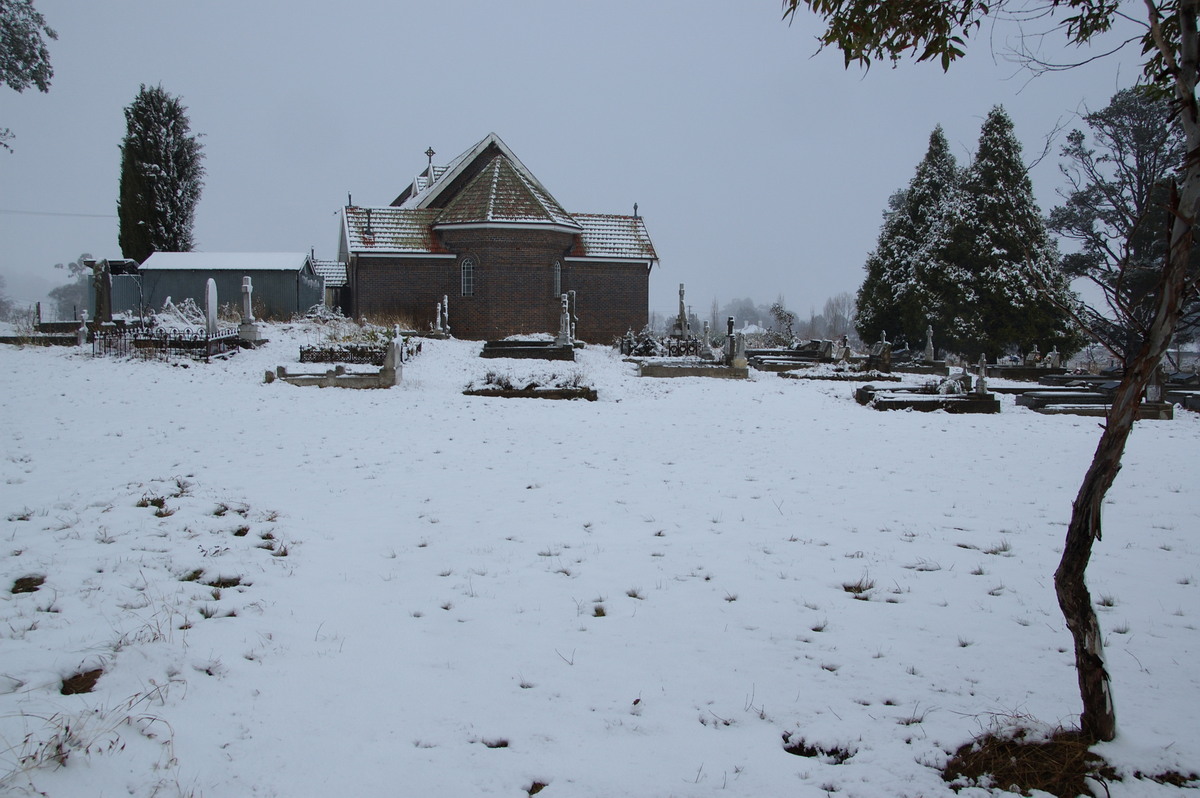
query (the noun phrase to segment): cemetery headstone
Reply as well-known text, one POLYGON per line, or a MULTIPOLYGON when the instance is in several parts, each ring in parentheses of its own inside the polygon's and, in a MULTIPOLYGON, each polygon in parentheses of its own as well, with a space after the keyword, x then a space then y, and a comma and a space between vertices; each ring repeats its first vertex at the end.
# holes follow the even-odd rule
POLYGON ((558 334, 556 338, 556 345, 561 346, 572 346, 571 327, 571 323, 569 309, 569 298, 567 293, 563 293, 560 297, 561 308, 560 313, 560 326, 558 334))
POLYGON ((379 373, 379 387, 388 387, 400 384, 402 369, 402 339, 397 335, 391 342, 388 348, 383 365, 379 373))
POLYGON ((108 260, 103 259, 92 263, 94 288, 96 297, 95 320, 100 323, 112 322, 112 278, 108 260))
POLYGON ((572 343, 577 337, 577 324, 578 320, 577 309, 577 297, 575 289, 568 292, 569 302, 569 315, 571 323, 571 328, 570 332, 572 343))
POLYGON ((735 368, 742 369, 748 367, 748 359, 746 353, 746 347, 745 334, 740 332, 736 334, 736 340, 734 352, 730 365, 735 368))
POLYGON ((218 300, 216 283, 214 279, 210 278, 206 282, 205 305, 205 324, 207 336, 212 337, 216 336, 218 327, 217 324, 217 316, 218 300))
POLYGON ((935 352, 933 342, 933 330, 931 325, 927 325, 924 357, 925 363, 932 363, 935 358, 935 352))
POLYGON ((253 313, 253 294, 252 277, 243 275, 241 290, 242 294, 242 321, 239 327, 239 338, 241 342, 251 348, 258 346, 266 341, 260 326, 255 320, 253 313))
POLYGON ((253 313, 252 297, 253 289, 251 276, 243 276, 241 289, 243 302, 242 319, 243 322, 254 322, 255 320, 253 313))
POLYGON ((689 338, 688 320, 685 303, 685 286, 682 282, 679 286, 679 305, 678 314, 672 332, 672 337, 682 339, 689 338))

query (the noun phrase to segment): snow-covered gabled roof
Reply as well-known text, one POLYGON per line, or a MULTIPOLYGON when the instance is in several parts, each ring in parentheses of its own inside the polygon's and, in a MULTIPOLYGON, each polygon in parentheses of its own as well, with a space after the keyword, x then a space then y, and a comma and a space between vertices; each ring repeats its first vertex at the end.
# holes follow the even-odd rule
POLYGON ((313 260, 313 267, 317 275, 323 278, 326 288, 338 288, 347 285, 347 268, 345 263, 333 260, 313 260))
POLYGON ((452 197, 442 195, 450 188, 473 167, 481 157, 490 162, 489 150, 503 155, 523 178, 543 193, 550 197, 548 192, 505 143, 493 131, 471 148, 454 159, 441 170, 434 168, 434 180, 417 193, 406 196, 409 192, 402 193, 393 204, 399 207, 416 209, 436 207, 443 207, 452 197))
POLYGON ((311 261, 309 253, 281 252, 153 252, 139 267, 139 271, 172 270, 187 270, 206 271, 211 270, 234 271, 278 271, 301 272, 311 261))
POLYGON ((451 199, 437 219, 435 226, 473 224, 525 224, 550 225, 576 230, 583 229, 540 184, 522 172, 504 155, 498 153, 468 184, 451 199))
POLYGON ((657 262, 658 257, 641 216, 598 214, 576 214, 571 215, 583 228, 571 253, 572 257, 630 259, 657 262))
POLYGON ((348 253, 365 252, 416 254, 435 252, 436 241, 431 228, 441 209, 415 209, 386 206, 369 208, 356 206, 345 207, 343 214, 343 227, 348 253))

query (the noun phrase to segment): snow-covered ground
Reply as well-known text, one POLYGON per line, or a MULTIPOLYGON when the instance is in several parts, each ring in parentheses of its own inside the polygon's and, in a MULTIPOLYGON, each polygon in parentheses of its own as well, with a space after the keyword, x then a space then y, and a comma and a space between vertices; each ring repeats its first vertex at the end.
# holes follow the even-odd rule
MULTIPOLYGON (((1051 587, 1072 500, 1099 436, 1098 418, 1037 416, 1006 399, 998 416, 874 412, 852 402, 852 384, 796 381, 758 373, 751 381, 642 379, 608 349, 585 349, 576 364, 479 360, 479 343, 429 341, 393 390, 357 391, 263 384, 265 370, 297 363, 303 328, 272 326, 270 346, 207 365, 92 358, 79 350, 0 347, 0 794, 54 796, 526 796, 540 783, 542 796, 950 796, 936 769, 951 751, 980 731, 1018 718, 1070 725, 1079 709, 1071 642, 1051 587), (462 387, 492 370, 580 372, 600 392, 598 403, 463 397, 462 387), (61 695, 63 678, 102 668, 93 692, 61 695), (784 751, 784 736, 851 757, 799 757, 784 751), (25 576, 45 577, 35 593, 9 592, 25 576)), ((1181 411, 1173 422, 1138 422, 1105 513, 1105 532, 1089 572, 1107 641, 1121 734, 1101 751, 1123 771, 1200 770, 1199 502, 1196 479, 1200 416, 1181 411)), ((1175 795, 1178 789, 1132 779, 1109 785, 1113 796, 1175 795)))

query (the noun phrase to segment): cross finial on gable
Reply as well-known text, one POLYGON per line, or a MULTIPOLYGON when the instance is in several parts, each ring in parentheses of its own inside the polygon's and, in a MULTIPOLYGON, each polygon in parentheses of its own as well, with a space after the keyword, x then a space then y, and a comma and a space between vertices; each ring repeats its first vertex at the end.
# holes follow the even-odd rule
POLYGON ((429 175, 432 179, 432 158, 436 153, 431 146, 423 153, 428 157, 429 175))

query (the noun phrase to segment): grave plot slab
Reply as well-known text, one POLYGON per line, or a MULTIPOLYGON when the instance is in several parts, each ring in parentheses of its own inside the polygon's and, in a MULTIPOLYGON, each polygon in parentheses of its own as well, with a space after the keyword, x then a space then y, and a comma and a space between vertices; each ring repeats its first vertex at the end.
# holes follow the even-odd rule
POLYGON ((644 377, 670 378, 679 377, 701 377, 731 379, 747 379, 749 375, 749 368, 692 362, 682 363, 653 363, 641 362, 639 366, 639 376, 644 377))
POLYGON ((855 398, 858 403, 879 410, 911 410, 921 412, 930 412, 941 410, 956 414, 994 414, 1000 412, 1000 401, 994 394, 941 394, 929 392, 925 386, 891 387, 885 390, 877 389, 871 385, 859 387, 855 392, 855 398))
POLYGON ((1026 391, 1016 396, 1015 402, 1019 406, 1027 407, 1035 410, 1057 405, 1087 406, 1098 405, 1108 406, 1112 400, 1109 394, 1092 391, 1067 389, 1054 391, 1036 390, 1026 391))
MULTIPOLYGON (((1049 404, 1038 407, 1029 407, 1032 411, 1047 415, 1071 415, 1095 417, 1107 417, 1111 405, 1107 403, 1101 404, 1073 404, 1069 403, 1055 404, 1049 404)), ((1144 402, 1140 405, 1137 420, 1173 420, 1174 414, 1174 405, 1169 403, 1154 403, 1144 402)))
POLYGON ((480 354, 481 358, 502 358, 535 359, 565 361, 575 361, 574 347, 560 345, 552 341, 502 341, 486 341, 480 354))
POLYGON ((468 389, 463 391, 463 395, 499 398, 527 398, 557 400, 571 400, 580 399, 588 401, 598 401, 598 396, 596 390, 589 387, 545 388, 506 389, 498 388, 489 388, 468 389))
POLYGON ((839 372, 820 369, 808 369, 810 370, 790 371, 779 373, 780 378, 799 380, 857 382, 861 382, 865 379, 869 379, 873 382, 901 382, 902 378, 896 375, 883 373, 866 374, 854 371, 839 372))

